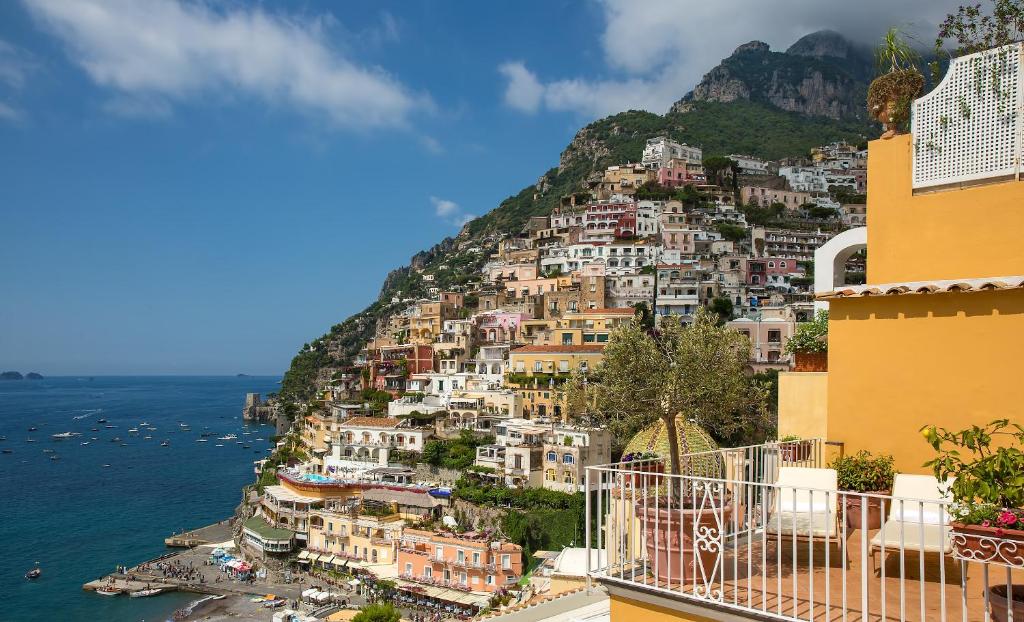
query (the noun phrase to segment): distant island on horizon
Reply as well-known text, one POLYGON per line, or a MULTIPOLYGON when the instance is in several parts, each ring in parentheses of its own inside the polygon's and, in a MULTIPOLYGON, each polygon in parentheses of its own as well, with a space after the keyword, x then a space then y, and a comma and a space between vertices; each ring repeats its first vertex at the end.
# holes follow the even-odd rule
POLYGON ((17 371, 6 371, 1 373, 0 374, 0 380, 21 380, 25 379, 32 380, 40 380, 45 378, 42 375, 36 372, 30 372, 24 375, 17 371))

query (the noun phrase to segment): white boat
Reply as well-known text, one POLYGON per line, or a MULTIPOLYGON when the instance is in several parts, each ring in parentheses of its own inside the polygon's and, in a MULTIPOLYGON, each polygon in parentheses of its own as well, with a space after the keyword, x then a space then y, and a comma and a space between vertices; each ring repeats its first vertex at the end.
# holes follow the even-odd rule
POLYGON ((99 595, 108 597, 112 596, 116 596, 120 594, 120 590, 110 590, 98 589, 94 592, 99 595))
POLYGON ((133 592, 130 592, 129 595, 132 598, 146 597, 155 595, 160 594, 162 590, 158 588, 153 588, 151 589, 146 589, 133 592))
POLYGON ((199 438, 201 439, 197 439, 197 442, 204 443, 208 442, 208 439, 204 438, 199 438))
POLYGON ((169 446, 170 442, 166 440, 160 443, 161 448, 162 447, 166 447, 169 446))
POLYGON ((71 432, 65 432, 63 433, 55 434, 50 437, 54 440, 62 440, 71 438, 75 435, 71 432))
POLYGON ((227 435, 220 437, 217 438, 217 440, 225 441, 238 439, 237 438, 237 436, 233 434, 227 434, 227 435))
POLYGON ((88 445, 89 445, 89 441, 79 443, 83 446, 88 445))
POLYGON ((134 433, 135 434, 139 433, 139 429, 137 428, 131 428, 127 431, 130 433, 134 433))
POLYGON ((215 444, 215 447, 222 447, 225 445, 221 444, 215 444))

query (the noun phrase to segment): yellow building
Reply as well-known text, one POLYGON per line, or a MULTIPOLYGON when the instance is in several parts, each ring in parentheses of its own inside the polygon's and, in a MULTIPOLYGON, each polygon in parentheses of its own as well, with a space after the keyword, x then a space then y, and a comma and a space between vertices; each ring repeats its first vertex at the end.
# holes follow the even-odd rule
POLYGON ((509 373, 506 379, 509 386, 519 393, 522 399, 522 412, 516 414, 529 419, 553 415, 559 419, 562 414, 561 401, 558 386, 568 378, 570 373, 576 369, 594 369, 603 358, 604 343, 581 345, 532 345, 519 347, 510 352, 509 373))
POLYGON ((375 516, 353 513, 345 509, 336 508, 315 510, 310 513, 308 550, 312 553, 319 553, 321 559, 327 559, 330 566, 330 556, 337 557, 332 565, 338 566, 345 562, 361 562, 368 565, 393 565, 397 558, 397 549, 405 523, 398 514, 375 516))

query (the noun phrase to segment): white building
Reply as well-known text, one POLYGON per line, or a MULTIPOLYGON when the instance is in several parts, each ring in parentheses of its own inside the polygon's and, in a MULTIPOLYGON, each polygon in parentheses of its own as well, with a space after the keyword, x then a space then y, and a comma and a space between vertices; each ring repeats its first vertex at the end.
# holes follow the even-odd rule
POLYGON ((737 154, 731 154, 727 157, 737 162, 740 174, 757 175, 768 175, 767 163, 764 161, 755 157, 737 154))
POLYGON ((669 162, 674 159, 697 164, 701 164, 703 159, 701 148, 673 141, 663 136, 647 139, 641 162, 645 168, 655 170, 669 166, 669 162))

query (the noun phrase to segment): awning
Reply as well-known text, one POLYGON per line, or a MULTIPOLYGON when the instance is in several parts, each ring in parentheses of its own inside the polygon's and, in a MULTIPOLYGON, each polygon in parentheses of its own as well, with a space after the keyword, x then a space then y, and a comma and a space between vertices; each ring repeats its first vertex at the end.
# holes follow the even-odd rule
POLYGON ((315 588, 309 588, 301 592, 301 597, 306 598, 313 594, 315 594, 318 590, 315 588))
POLYGON ((352 587, 356 587, 360 584, 360 580, 358 579, 353 579, 349 581, 348 580, 347 584, 352 587))
POLYGON ((310 555, 309 551, 305 550, 304 550, 299 553, 298 558, 298 559, 302 560, 306 560, 308 559, 310 555))
POLYGON ((320 557, 320 563, 325 564, 330 564, 334 563, 337 558, 333 555, 325 554, 320 557))
POLYGON ((310 562, 316 562, 320 559, 320 555, 316 553, 311 553, 308 558, 310 562))

